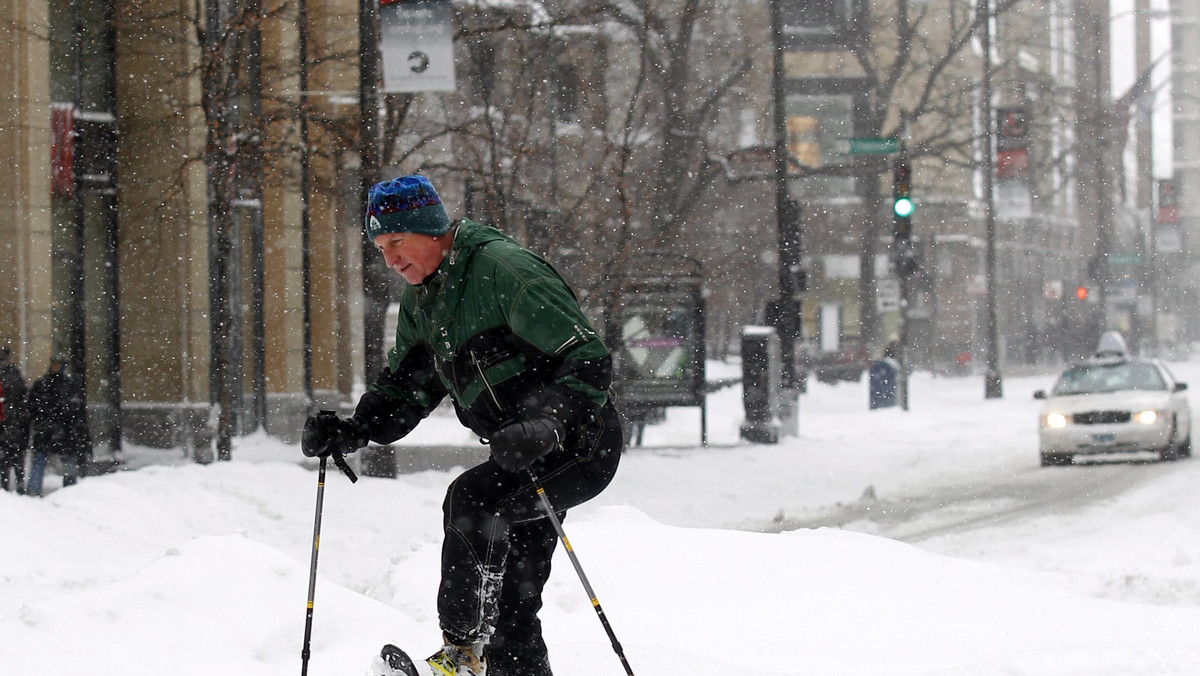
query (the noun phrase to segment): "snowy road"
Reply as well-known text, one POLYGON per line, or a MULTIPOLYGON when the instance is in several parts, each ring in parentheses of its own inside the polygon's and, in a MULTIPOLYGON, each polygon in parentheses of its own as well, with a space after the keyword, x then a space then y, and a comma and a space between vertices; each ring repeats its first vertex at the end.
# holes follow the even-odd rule
POLYGON ((1115 497, 1132 488, 1178 469, 1178 464, 1129 460, 1078 465, 1070 467, 1036 468, 1011 475, 998 476, 980 475, 977 483, 966 485, 930 485, 915 493, 883 499, 872 499, 869 495, 852 504, 836 506, 815 518, 781 520, 763 530, 770 532, 827 526, 871 533, 910 543, 917 543, 934 537, 983 529, 1051 514, 1065 516, 1101 501, 1115 497))

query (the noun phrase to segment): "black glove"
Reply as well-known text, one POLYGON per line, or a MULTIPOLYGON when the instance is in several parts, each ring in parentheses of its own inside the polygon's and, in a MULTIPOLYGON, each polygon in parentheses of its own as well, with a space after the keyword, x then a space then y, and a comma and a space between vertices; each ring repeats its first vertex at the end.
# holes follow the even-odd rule
POLYGON ((308 417, 304 426, 301 443, 302 452, 309 457, 324 457, 332 454, 343 455, 353 452, 367 445, 369 438, 369 430, 365 421, 358 417, 340 418, 333 411, 322 411, 308 417))
POLYGON ((565 433, 562 422, 548 415, 541 415, 529 419, 508 424, 499 430, 490 440, 492 457, 500 467, 509 472, 516 472, 527 468, 561 444, 565 437, 565 433))

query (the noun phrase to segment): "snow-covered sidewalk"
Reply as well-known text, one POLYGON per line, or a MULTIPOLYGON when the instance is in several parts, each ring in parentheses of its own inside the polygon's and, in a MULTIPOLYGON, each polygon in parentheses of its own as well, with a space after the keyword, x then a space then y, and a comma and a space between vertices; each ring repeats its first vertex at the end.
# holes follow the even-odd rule
MULTIPOLYGON (((913 546, 865 533, 828 529, 765 533, 753 530, 861 497, 865 489, 887 496, 996 475, 1051 471, 1070 482, 1072 468, 1037 468, 1034 389, 1049 386, 1049 378, 1009 378, 1003 400, 983 400, 980 378, 947 379, 916 375, 909 410, 868 411, 864 384, 816 385, 801 400, 801 436, 772 447, 739 443, 740 389, 722 389, 709 402, 711 448, 699 448, 698 410, 672 408, 665 423, 646 429, 645 446, 628 451, 615 484, 595 502, 571 512, 565 527, 637 674, 715 676, 783 674, 1159 675, 1200 673, 1200 491, 1200 460, 1184 461, 1138 489, 1068 514, 1041 515, 986 531, 935 538, 913 546)), ((299 672, 317 475, 294 448, 255 434, 238 442, 230 464, 151 466, 87 480, 38 500, 0 493, 0 529, 6 536, 0 576, 0 671, 20 676, 243 675, 299 672)), ((428 470, 391 480, 364 478, 356 486, 332 472, 327 483, 310 674, 362 676, 381 643, 395 641, 421 656, 439 641, 435 607, 441 497, 452 473, 428 470)), ((560 550, 542 615, 556 673, 565 676, 624 674, 569 563, 560 550)), ((432 419, 408 443, 454 438, 453 419, 432 419)), ((1200 384, 1200 364, 1174 367, 1183 378, 1200 384)))

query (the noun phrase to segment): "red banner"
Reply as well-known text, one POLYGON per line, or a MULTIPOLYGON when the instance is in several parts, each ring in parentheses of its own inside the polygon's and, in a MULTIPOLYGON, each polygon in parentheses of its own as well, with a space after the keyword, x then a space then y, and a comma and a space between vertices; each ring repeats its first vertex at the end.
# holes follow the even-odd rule
POLYGON ((1156 216, 1156 222, 1160 224, 1175 224, 1180 222, 1176 184, 1173 179, 1159 179, 1158 184, 1158 202, 1156 216))
POLYGON ((1019 178, 1027 176, 1029 172, 1029 154, 1027 148, 1015 148, 1007 150, 1001 150, 997 151, 996 168, 996 175, 1000 178, 1019 178))
POLYGON ((52 195, 57 198, 70 199, 74 197, 75 178, 74 163, 75 148, 74 105, 55 103, 51 107, 51 179, 52 195))

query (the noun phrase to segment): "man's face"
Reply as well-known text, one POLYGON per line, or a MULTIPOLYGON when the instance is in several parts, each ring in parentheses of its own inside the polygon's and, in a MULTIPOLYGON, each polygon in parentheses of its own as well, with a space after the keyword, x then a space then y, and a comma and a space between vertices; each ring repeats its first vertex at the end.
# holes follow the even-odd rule
POLYGON ((415 233, 385 233, 374 238, 374 243, 383 256, 387 266, 400 275, 410 284, 419 284, 437 269, 448 251, 451 239, 447 236, 433 236, 415 233))

